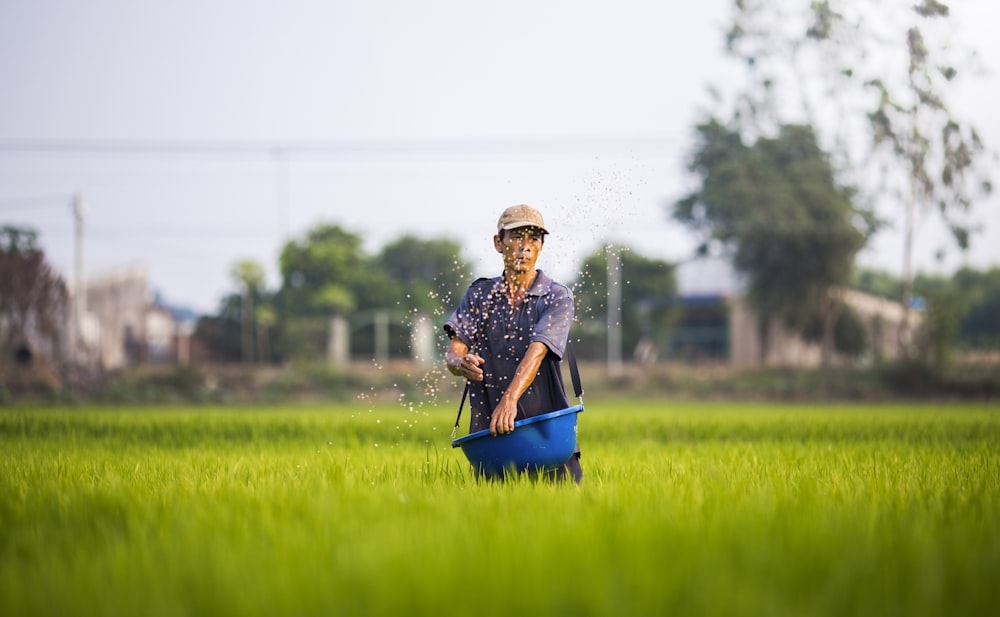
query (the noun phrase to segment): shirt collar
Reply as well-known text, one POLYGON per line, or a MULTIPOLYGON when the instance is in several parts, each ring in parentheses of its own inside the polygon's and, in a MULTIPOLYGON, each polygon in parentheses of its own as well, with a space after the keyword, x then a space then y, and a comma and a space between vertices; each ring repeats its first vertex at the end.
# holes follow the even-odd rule
POLYGON ((546 295, 550 290, 553 281, 541 270, 537 270, 537 275, 531 287, 526 291, 527 295, 540 296, 546 295))
MULTIPOLYGON (((553 283, 552 279, 545 274, 541 269, 536 269, 537 275, 530 288, 526 291, 526 295, 536 296, 538 297, 543 296, 549 293, 553 283)), ((495 279, 497 285, 503 285, 503 273, 495 279)))

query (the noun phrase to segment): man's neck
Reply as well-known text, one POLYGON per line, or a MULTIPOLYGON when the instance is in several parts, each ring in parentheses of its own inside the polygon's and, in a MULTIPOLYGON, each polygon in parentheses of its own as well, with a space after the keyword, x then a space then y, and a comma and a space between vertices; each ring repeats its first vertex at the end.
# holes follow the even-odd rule
POLYGON ((504 272, 504 280, 506 284, 508 296, 513 306, 517 305, 534 282, 537 277, 537 269, 532 269, 529 271, 521 273, 504 272))

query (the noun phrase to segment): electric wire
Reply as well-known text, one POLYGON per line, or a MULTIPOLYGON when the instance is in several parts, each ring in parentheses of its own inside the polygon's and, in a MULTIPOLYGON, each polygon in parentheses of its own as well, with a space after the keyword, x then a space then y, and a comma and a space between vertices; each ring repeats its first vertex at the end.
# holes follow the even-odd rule
POLYGON ((402 140, 397 139, 331 140, 284 140, 266 141, 119 139, 0 139, 0 153, 124 155, 250 155, 274 157, 299 156, 328 156, 347 157, 449 155, 461 156, 476 155, 509 155, 528 154, 554 156, 567 155, 590 157, 614 153, 657 154, 674 156, 684 140, 672 136, 655 135, 651 136, 623 136, 524 138, 441 138, 402 140))

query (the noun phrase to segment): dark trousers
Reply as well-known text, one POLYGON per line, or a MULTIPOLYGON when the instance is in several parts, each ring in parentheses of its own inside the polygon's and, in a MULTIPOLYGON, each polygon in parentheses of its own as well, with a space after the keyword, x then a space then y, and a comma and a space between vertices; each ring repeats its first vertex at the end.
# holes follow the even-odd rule
POLYGON ((583 475, 582 468, 580 462, 580 453, 577 452, 565 463, 559 467, 545 474, 545 477, 554 481, 564 481, 568 478, 572 478, 573 482, 579 485, 582 481, 583 475))
MULTIPOLYGON (((580 462, 580 453, 578 452, 573 454, 567 462, 553 469, 546 471, 540 475, 545 480, 553 482, 563 482, 570 478, 577 485, 581 484, 583 476, 582 468, 580 462)), ((531 478, 538 478, 538 473, 531 473, 531 478)))

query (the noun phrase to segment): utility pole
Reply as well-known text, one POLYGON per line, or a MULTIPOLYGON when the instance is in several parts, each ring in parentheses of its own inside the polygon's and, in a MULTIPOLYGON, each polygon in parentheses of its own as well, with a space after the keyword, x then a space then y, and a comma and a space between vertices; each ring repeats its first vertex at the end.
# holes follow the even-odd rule
POLYGON ((383 365, 389 360, 389 315, 387 311, 383 310, 377 310, 374 314, 374 335, 375 357, 376 362, 383 365))
POLYGON ((81 193, 77 192, 73 196, 72 206, 75 224, 74 229, 75 233, 74 290, 73 316, 74 334, 71 340, 72 351, 71 352, 73 363, 78 367, 83 364, 83 319, 86 312, 86 292, 83 279, 83 230, 85 210, 81 193))
POLYGON ((609 244, 607 248, 607 287, 608 371, 610 377, 616 378, 621 376, 623 372, 622 350, 621 295, 621 265, 619 248, 609 244))

